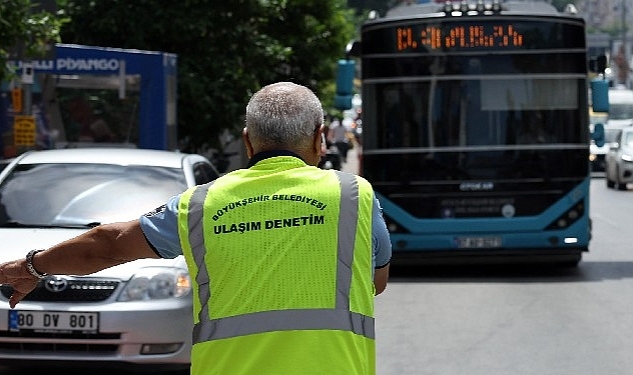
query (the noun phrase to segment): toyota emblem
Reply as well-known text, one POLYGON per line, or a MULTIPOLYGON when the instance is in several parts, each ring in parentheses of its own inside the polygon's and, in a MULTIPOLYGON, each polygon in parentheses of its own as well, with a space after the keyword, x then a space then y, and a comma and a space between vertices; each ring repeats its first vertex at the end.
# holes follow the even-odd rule
POLYGON ((69 283, 68 280, 59 276, 53 275, 46 278, 44 284, 46 289, 51 292, 56 293, 61 292, 67 289, 69 283))

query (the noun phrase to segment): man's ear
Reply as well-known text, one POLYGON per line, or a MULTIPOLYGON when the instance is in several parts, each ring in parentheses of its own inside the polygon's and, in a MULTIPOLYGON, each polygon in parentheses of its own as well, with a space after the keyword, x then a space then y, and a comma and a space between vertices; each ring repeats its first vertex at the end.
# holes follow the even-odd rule
POLYGON ((248 131, 246 127, 243 129, 242 136, 246 148, 247 154, 247 156, 250 160, 254 154, 254 152, 253 147, 248 135, 248 131))
POLYGON ((320 159, 322 152, 323 152, 327 149, 327 145, 325 143, 325 132, 324 134, 325 129, 324 125, 321 125, 317 131, 315 133, 315 137, 313 143, 313 148, 319 157, 320 159))

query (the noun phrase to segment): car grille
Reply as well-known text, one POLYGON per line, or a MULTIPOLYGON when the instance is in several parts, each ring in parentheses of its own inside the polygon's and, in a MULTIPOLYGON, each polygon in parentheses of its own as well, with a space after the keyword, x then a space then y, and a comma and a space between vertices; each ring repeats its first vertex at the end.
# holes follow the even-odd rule
POLYGON ((19 342, 0 342, 0 351, 4 354, 19 354, 43 352, 48 353, 52 352, 59 353, 80 353, 103 354, 112 354, 117 352, 119 347, 117 344, 113 344, 112 341, 117 341, 121 339, 121 334, 105 334, 101 333, 97 334, 67 333, 47 333, 27 331, 19 332, 0 331, 0 339, 9 338, 34 339, 47 339, 43 342, 30 342, 31 340, 19 342), (103 343, 98 341, 103 339, 103 343), (76 342, 68 341, 72 340, 76 342))
MULTIPOLYGON (((25 330, 20 332, 0 331, 0 350, 3 354, 50 353, 87 353, 99 355, 107 355, 116 354, 119 349, 118 341, 122 338, 120 333, 91 333, 69 332, 42 332, 25 330), (25 339, 18 342, 13 342, 14 339, 25 339), (37 342, 38 338, 43 341, 37 342)), ((42 302, 97 302, 106 300, 112 296, 121 282, 118 280, 106 279, 75 278, 52 275, 39 281, 35 289, 24 298, 25 301, 42 302)), ((9 298, 14 289, 8 285, 0 285, 0 292, 5 298, 9 298)))
MULTIPOLYGON (((111 296, 119 285, 120 281, 116 280, 90 279, 74 279, 66 278, 62 279, 68 284, 64 284, 64 288, 56 288, 63 290, 53 291, 54 288, 48 288, 47 284, 60 279, 59 277, 52 275, 40 281, 34 290, 25 297, 23 301, 56 302, 97 302, 106 300, 111 296)), ((13 292, 13 288, 8 285, 0 285, 0 291, 5 298, 9 298, 13 292)))

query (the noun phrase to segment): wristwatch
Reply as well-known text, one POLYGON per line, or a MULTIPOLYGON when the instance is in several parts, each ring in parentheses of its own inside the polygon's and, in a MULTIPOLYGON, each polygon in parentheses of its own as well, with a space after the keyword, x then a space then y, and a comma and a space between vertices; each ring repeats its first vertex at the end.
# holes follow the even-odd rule
POLYGON ((33 265, 33 259, 34 255, 44 250, 31 250, 26 256, 26 267, 28 272, 35 277, 39 279, 42 279, 49 275, 46 273, 41 273, 36 270, 33 265))

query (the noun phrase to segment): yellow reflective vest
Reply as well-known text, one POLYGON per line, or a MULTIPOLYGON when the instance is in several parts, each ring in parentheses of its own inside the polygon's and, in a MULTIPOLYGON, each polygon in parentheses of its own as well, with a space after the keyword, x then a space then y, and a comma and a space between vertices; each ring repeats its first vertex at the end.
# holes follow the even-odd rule
POLYGON ((210 183, 189 189, 180 197, 178 214, 179 236, 194 285, 194 324, 191 375, 275 374, 356 375, 375 374, 374 291, 372 265, 371 226, 373 191, 369 183, 361 177, 337 171, 326 171, 307 165, 297 157, 275 156, 258 162, 252 167, 232 172, 210 183))

